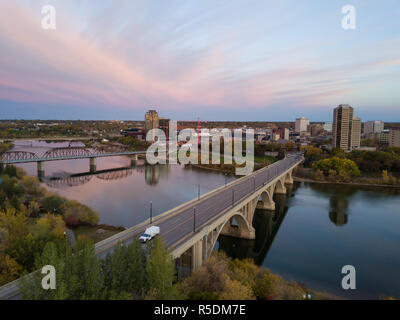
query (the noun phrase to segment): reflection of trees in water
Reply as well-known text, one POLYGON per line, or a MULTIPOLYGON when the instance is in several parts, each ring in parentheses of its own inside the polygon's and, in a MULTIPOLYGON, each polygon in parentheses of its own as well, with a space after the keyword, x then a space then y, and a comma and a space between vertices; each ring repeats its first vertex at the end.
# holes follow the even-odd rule
POLYGON ((274 195, 276 211, 256 210, 253 221, 253 225, 256 231, 256 240, 251 240, 243 239, 220 235, 218 241, 219 245, 219 250, 225 251, 229 257, 241 259, 250 258, 254 260, 256 264, 261 264, 265 259, 276 235, 286 215, 288 209, 287 205, 288 197, 292 197, 294 193, 300 184, 295 184, 291 186, 287 186, 287 195, 274 195))
POLYGON ((355 195, 356 194, 360 191, 360 187, 356 186, 345 185, 337 184, 332 184, 312 183, 304 183, 305 186, 310 188, 318 193, 325 194, 332 197, 332 193, 335 196, 340 196, 348 198, 355 195))
POLYGON ((60 188, 71 187, 85 184, 89 182, 93 176, 102 180, 118 180, 126 178, 134 174, 134 172, 145 172, 145 180, 148 185, 157 185, 161 177, 168 177, 170 172, 170 165, 149 165, 144 163, 140 163, 130 167, 114 168, 95 171, 97 172, 85 172, 73 174, 61 173, 56 174, 43 180, 49 187, 56 188, 60 188))
POLYGON ((146 164, 145 169, 145 180, 148 185, 157 185, 159 182, 160 178, 164 177, 168 177, 170 172, 170 165, 152 165, 146 164))
POLYGON ((332 196, 330 199, 330 205, 331 209, 329 213, 329 217, 330 219, 335 225, 340 226, 347 224, 348 220, 348 216, 347 212, 348 206, 348 201, 345 197, 332 196))

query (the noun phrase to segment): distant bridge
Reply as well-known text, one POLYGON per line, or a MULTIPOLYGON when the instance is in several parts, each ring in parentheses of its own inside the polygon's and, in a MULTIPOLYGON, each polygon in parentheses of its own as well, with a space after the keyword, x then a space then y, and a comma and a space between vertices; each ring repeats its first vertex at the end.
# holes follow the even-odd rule
POLYGON ((133 156, 133 160, 137 160, 138 155, 144 155, 147 151, 116 151, 112 152, 95 149, 93 150, 83 147, 65 147, 61 148, 54 148, 47 151, 41 155, 32 152, 24 151, 9 151, 5 152, 0 155, 0 164, 16 164, 33 162, 37 163, 38 178, 44 177, 44 161, 53 161, 77 159, 81 159, 90 158, 90 172, 96 172, 96 158, 102 157, 125 156, 133 156))

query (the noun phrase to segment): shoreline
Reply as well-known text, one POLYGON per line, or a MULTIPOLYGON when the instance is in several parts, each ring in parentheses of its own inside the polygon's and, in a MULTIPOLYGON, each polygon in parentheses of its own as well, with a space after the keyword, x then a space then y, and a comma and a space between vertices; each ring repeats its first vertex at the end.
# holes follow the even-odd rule
POLYGON ((306 182, 313 183, 326 184, 345 185, 359 186, 368 187, 377 187, 381 188, 383 187, 387 188, 400 189, 400 185, 379 184, 371 184, 359 182, 340 182, 322 181, 306 178, 295 176, 293 176, 293 180, 299 182, 306 182))

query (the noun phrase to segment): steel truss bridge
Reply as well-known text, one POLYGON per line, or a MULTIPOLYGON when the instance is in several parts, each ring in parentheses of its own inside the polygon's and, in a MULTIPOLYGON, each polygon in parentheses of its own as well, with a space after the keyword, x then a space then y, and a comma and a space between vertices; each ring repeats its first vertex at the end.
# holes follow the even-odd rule
POLYGON ((9 151, 5 152, 0 155, 0 162, 4 164, 13 164, 33 162, 55 161, 62 160, 78 159, 91 158, 108 157, 115 156, 126 156, 144 154, 146 151, 128 151, 122 150, 112 151, 108 151, 96 149, 90 150, 89 148, 81 147, 65 147, 63 148, 55 148, 51 149, 40 155, 36 153, 32 152, 24 151, 9 151))

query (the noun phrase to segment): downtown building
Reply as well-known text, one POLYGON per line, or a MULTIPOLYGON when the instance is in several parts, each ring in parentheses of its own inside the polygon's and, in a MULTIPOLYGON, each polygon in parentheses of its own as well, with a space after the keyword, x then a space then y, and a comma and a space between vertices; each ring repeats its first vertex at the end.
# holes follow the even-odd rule
POLYGON ((372 134, 379 134, 383 132, 384 128, 384 122, 379 120, 374 120, 376 121, 368 121, 364 123, 364 133, 365 135, 372 134))
POLYGON ((332 127, 333 133, 333 137, 332 146, 335 147, 340 148, 346 152, 351 151, 360 147, 361 137, 361 119, 357 117, 354 117, 354 109, 350 106, 346 104, 342 104, 335 108, 333 114, 333 123, 332 127))
MULTIPOLYGON (((158 114, 156 110, 149 110, 145 115, 145 132, 146 136, 149 131, 153 129, 159 128, 159 118, 158 114)), ((153 136, 152 140, 154 141, 155 137, 153 136)))
POLYGON ((308 128, 308 127, 310 124, 310 120, 304 117, 300 117, 302 118, 297 118, 295 122, 295 132, 300 134, 304 132, 307 132, 308 128))
POLYGON ((388 143, 390 147, 400 147, 400 128, 392 128, 390 131, 389 136, 388 143))

